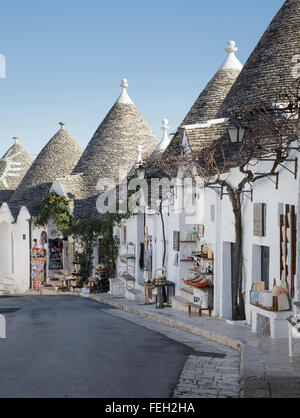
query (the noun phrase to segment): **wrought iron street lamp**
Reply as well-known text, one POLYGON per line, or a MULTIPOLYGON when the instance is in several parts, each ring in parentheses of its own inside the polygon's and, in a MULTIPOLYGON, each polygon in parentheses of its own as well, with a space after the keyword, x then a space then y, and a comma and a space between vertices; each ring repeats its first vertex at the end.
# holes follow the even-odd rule
POLYGON ((243 127, 237 124, 232 124, 232 125, 228 127, 227 131, 231 141, 231 143, 242 143, 243 141, 246 129, 243 127))

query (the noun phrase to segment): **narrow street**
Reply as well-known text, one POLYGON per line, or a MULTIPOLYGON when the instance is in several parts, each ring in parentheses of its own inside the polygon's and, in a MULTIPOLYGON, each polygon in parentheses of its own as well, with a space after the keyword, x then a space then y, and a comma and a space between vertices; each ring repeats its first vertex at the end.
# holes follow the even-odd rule
POLYGON ((159 324, 147 324, 146 320, 135 320, 133 315, 123 313, 106 305, 77 297, 59 296, 42 297, 36 296, 18 296, 14 297, 0 297, 0 313, 6 316, 7 324, 7 340, 0 340, 0 397, 87 397, 114 398, 185 397, 206 395, 226 397, 226 389, 229 396, 238 397, 238 367, 236 355, 233 351, 180 331, 170 329, 159 324), (224 373, 229 375, 224 380, 224 373))

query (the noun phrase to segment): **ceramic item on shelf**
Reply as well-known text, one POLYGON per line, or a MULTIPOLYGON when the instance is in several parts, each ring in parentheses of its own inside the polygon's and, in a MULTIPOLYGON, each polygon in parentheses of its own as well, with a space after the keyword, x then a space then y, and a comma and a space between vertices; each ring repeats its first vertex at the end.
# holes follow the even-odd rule
POLYGON ((286 243, 282 242, 282 255, 285 256, 285 244, 286 243))
POLYGON ((286 228, 284 225, 282 228, 282 240, 285 241, 286 239, 286 228))
POLYGON ((202 280, 198 283, 192 283, 192 286, 198 288, 203 288, 208 286, 209 284, 209 279, 204 279, 202 280))

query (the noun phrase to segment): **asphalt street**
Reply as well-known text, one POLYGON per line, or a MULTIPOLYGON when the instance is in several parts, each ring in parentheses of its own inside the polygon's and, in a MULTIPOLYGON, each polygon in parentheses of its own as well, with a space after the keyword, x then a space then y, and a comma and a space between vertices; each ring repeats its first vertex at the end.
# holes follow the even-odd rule
POLYGON ((26 296, 6 297, 0 296, 0 313, 5 316, 7 323, 7 340, 0 339, 0 397, 87 397, 110 398, 169 398, 179 378, 185 362, 190 353, 187 346, 168 338, 161 334, 134 323, 110 314, 112 307, 79 297, 59 296, 26 296))

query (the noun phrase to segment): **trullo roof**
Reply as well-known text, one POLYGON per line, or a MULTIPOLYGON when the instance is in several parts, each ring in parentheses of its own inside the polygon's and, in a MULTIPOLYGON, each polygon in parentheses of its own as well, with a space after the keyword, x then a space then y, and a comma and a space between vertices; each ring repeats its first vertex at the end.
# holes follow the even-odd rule
POLYGON ((71 173, 83 152, 80 147, 74 139, 64 127, 65 123, 61 122, 61 128, 53 137, 42 150, 35 160, 17 189, 12 198, 22 201, 32 201, 41 200, 45 194, 49 192, 49 187, 57 178, 69 175, 71 173))
POLYGON ((133 166, 136 160, 138 146, 142 146, 143 154, 144 159, 154 150, 158 143, 157 139, 128 95, 126 89, 128 87, 127 80, 123 79, 121 85, 123 90, 121 95, 98 128, 95 133, 75 168, 73 174, 83 173, 85 188, 84 197, 94 196, 100 193, 96 188, 97 182, 102 178, 109 178, 119 184, 119 171, 129 172, 133 166))
POLYGON ((228 115, 233 109, 241 107, 255 107, 263 104, 267 104, 271 105, 277 103, 279 99, 300 75, 299 63, 300 45, 300 0, 287 0, 274 18, 251 55, 236 82, 233 86, 222 105, 218 114, 219 117, 228 115))

